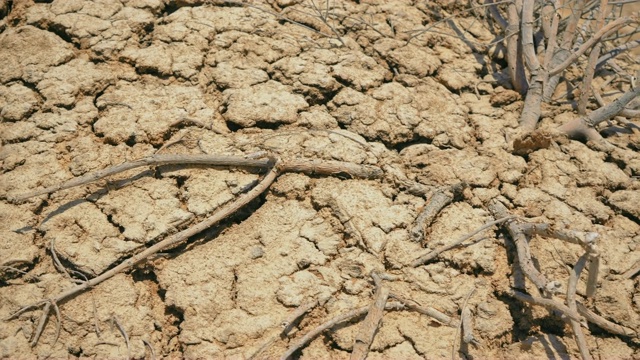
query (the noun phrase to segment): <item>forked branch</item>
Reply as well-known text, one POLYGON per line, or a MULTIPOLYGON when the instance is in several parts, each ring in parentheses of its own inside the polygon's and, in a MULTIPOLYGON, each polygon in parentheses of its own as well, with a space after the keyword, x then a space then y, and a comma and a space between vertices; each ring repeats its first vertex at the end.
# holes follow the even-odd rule
POLYGON ((13 314, 7 320, 13 319, 26 311, 45 305, 45 307, 32 341, 32 346, 36 344, 43 330, 51 308, 55 309, 57 317, 61 317, 56 304, 95 286, 108 279, 130 268, 159 252, 170 248, 209 228, 229 216, 267 190, 280 173, 287 171, 295 171, 316 174, 344 174, 355 177, 362 177, 369 178, 381 175, 382 171, 377 167, 332 161, 312 161, 299 159, 284 162, 277 158, 249 159, 242 157, 206 155, 161 155, 157 154, 139 160, 126 163, 85 175, 57 185, 16 197, 13 199, 22 200, 38 195, 51 193, 59 190, 81 185, 127 170, 143 166, 173 164, 203 164, 217 166, 229 166, 250 167, 268 170, 261 181, 253 188, 230 203, 225 205, 208 218, 193 226, 177 233, 149 247, 96 277, 88 280, 47 300, 41 301, 24 307, 13 314))

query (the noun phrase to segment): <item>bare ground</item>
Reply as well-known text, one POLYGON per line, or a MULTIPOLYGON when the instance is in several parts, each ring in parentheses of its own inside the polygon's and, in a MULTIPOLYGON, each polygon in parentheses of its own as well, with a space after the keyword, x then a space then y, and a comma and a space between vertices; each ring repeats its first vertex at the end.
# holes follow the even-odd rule
MULTIPOLYGON (((467 4, 396 1, 333 1, 327 25, 307 2, 281 0, 258 4, 263 10, 231 4, 205 4, 201 1, 128 0, 124 1, 57 0, 48 2, 0 1, 0 162, 0 318, 5 318, 24 305, 55 295, 83 277, 94 277, 152 243, 193 224, 235 198, 260 177, 258 173, 231 168, 166 166, 130 171, 101 182, 13 204, 8 196, 48 186, 86 173, 156 153, 246 155, 265 150, 282 157, 333 160, 378 166, 386 172, 383 179, 365 180, 292 173, 281 175, 265 194, 226 221, 181 245, 60 304, 62 324, 57 342, 55 318, 50 318, 36 347, 29 344, 40 317, 40 311, 27 312, 0 325, 0 357, 127 357, 127 343, 119 326, 126 330, 132 358, 170 357, 205 358, 247 358, 274 339, 258 358, 277 358, 300 337, 332 317, 373 302, 372 270, 385 275, 384 284, 394 293, 458 319, 468 293, 478 346, 461 346, 455 329, 411 310, 387 312, 371 347, 369 358, 439 358, 464 355, 477 358, 572 358, 580 356, 569 325, 549 310, 517 301, 506 293, 513 284, 515 249, 502 226, 481 233, 482 239, 448 251, 423 266, 411 267, 412 260, 494 220, 486 205, 490 199, 500 199, 516 215, 568 229, 598 233, 602 260, 597 296, 586 305, 607 319, 640 332, 639 278, 621 276, 640 261, 640 131, 618 132, 610 141, 631 151, 626 158, 612 158, 577 141, 562 141, 522 157, 512 153, 511 143, 522 107, 520 96, 510 89, 496 47, 485 46, 496 37, 473 13, 464 13, 445 26, 407 42, 407 33, 464 8, 467 4), (438 189, 464 184, 417 242, 411 239, 416 218, 438 189), (280 336, 282 321, 297 308, 316 300, 320 303, 298 321, 289 337, 280 336), (51 245, 57 255, 71 276, 54 268, 51 245), (268 12, 278 12, 323 34, 292 24, 268 12), (407 184, 419 184, 424 194, 411 190, 407 184)), ((584 250, 558 240, 534 237, 530 243, 535 264, 546 277, 567 285, 568 273, 584 250)), ((327 330, 294 356, 305 359, 349 357, 359 325, 352 321, 327 330)), ((640 358, 638 338, 614 335, 592 324, 585 331, 590 353, 597 358, 640 358)), ((543 112, 542 127, 554 127, 574 117, 571 101, 561 100, 543 112)), ((577 291, 584 294, 584 276, 577 291)))

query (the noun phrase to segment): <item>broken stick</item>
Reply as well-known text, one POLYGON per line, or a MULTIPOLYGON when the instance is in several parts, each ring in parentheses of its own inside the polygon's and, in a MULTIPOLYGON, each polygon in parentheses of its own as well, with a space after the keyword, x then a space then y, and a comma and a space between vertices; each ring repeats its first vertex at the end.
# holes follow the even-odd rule
POLYGON ((311 174, 319 174, 332 175, 344 174, 352 177, 373 178, 382 176, 382 170, 374 166, 362 165, 336 161, 323 161, 296 159, 284 162, 278 158, 272 157, 253 159, 237 156, 156 154, 145 158, 115 166, 72 179, 63 183, 14 197, 8 197, 16 201, 22 201, 34 196, 42 195, 92 182, 124 171, 139 167, 146 166, 174 164, 174 165, 195 164, 218 166, 252 167, 269 171, 262 180, 253 188, 243 195, 239 196, 235 201, 224 206, 212 215, 194 226, 179 232, 149 247, 96 277, 82 283, 47 300, 42 300, 24 307, 4 320, 10 320, 29 310, 45 305, 31 344, 34 347, 43 331, 52 306, 59 320, 56 326, 56 339, 60 325, 60 318, 57 304, 98 284, 128 269, 161 251, 170 248, 207 229, 216 224, 247 204, 265 191, 282 172, 295 171, 311 174))
POLYGON ((369 349, 374 338, 383 315, 385 306, 389 295, 389 288, 382 286, 381 281, 380 284, 376 286, 375 299, 371 305, 365 319, 360 326, 360 330, 356 335, 350 360, 364 360, 367 356, 369 349))
MULTIPOLYGON (((125 163, 77 177, 63 183, 15 196, 7 196, 11 202, 20 202, 35 196, 46 194, 90 183, 112 175, 136 168, 146 166, 173 165, 205 165, 214 167, 227 166, 253 168, 267 170, 273 166, 273 159, 266 158, 252 159, 241 156, 229 156, 202 154, 177 155, 173 154, 156 154, 141 159, 125 163)), ((293 159, 280 162, 279 172, 302 172, 308 174, 333 175, 344 174, 356 178, 362 178, 369 179, 382 176, 382 171, 379 167, 336 161, 326 161, 302 159, 293 159)))

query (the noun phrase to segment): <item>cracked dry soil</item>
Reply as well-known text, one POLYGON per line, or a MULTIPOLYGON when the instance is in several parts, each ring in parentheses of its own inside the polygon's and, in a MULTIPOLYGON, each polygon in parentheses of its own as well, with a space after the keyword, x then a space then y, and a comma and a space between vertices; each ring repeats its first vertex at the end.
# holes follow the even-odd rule
MULTIPOLYGON (((55 318, 50 318, 36 347, 28 345, 42 312, 31 311, 0 325, 0 357, 127 357, 127 344, 116 322, 127 331, 132 358, 170 357, 246 359, 281 330, 281 322, 296 308, 316 299, 322 303, 302 318, 290 338, 277 338, 258 358, 278 358, 295 340, 332 316, 372 303, 374 285, 369 275, 373 270, 391 276, 385 283, 392 291, 456 318, 469 291, 477 289, 469 301, 479 346, 464 349, 472 358, 572 358, 580 356, 569 326, 548 310, 519 302, 504 293, 511 285, 515 249, 504 231, 496 226, 482 233, 483 239, 446 252, 427 264, 414 268, 408 265, 425 250, 440 247, 492 220, 486 201, 499 197, 517 215, 571 229, 599 232, 602 260, 598 291, 591 308, 609 320, 640 331, 640 280, 619 278, 640 259, 640 156, 615 161, 577 141, 567 141, 524 157, 511 154, 508 132, 517 127, 522 101, 509 87, 502 71, 504 60, 491 58, 485 45, 496 38, 479 20, 466 13, 452 20, 467 39, 428 32, 407 44, 407 32, 434 21, 437 11, 452 13, 465 7, 455 2, 331 1, 331 11, 341 16, 329 22, 342 36, 342 41, 307 30, 259 9, 199 0, 82 0, 0 1, 0 139, 0 317, 5 318, 20 307, 72 287, 76 278, 94 277, 152 243, 198 221, 252 186, 261 174, 236 169, 170 166, 129 171, 104 181, 12 205, 6 194, 22 193, 153 153, 245 155, 265 150, 282 156, 345 161, 382 167, 387 175, 402 173, 428 190, 423 197, 388 179, 362 180, 291 173, 281 175, 264 195, 221 224, 179 246, 60 304, 62 322, 59 339, 55 342, 55 318), (411 241, 410 230, 435 189, 462 183, 468 186, 439 213, 420 242, 411 241), (57 270, 52 260, 51 245, 71 276, 57 270)), ((412 311, 386 312, 369 354, 370 359, 450 358, 457 330, 412 311)), ((566 285, 567 271, 582 253, 581 247, 552 239, 533 238, 531 244, 534 261, 543 274, 566 285)), ((297 359, 348 358, 359 326, 349 323, 330 329, 294 355, 297 359)), ((638 339, 614 336, 592 324, 586 333, 591 354, 603 358, 639 358, 638 339)), ((277 0, 255 4, 330 35, 333 30, 310 13, 309 2, 277 0)), ((546 113, 541 126, 556 126, 572 106, 563 103, 546 113)), ((617 136, 616 143, 638 148, 638 132, 617 136)), ((438 30, 456 36, 449 26, 438 30)), ((584 292, 584 276, 577 290, 584 292)))

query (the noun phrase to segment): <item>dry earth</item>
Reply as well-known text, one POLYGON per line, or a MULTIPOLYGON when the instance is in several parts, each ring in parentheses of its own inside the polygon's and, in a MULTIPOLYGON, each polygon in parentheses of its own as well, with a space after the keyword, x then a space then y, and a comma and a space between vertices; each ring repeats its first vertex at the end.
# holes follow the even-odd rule
MULTIPOLYGON (((383 167, 384 179, 364 180, 292 173, 281 175, 265 194, 216 228, 60 304, 62 325, 57 343, 55 318, 51 317, 37 346, 28 345, 42 312, 33 310, 0 325, 0 357, 127 357, 127 344, 118 326, 127 331, 131 358, 166 357, 246 359, 276 335, 275 340, 258 358, 278 358, 297 339, 331 317, 373 302, 372 270, 386 274, 385 285, 398 294, 458 319, 468 293, 478 346, 464 346, 461 352, 472 358, 573 358, 579 355, 570 327, 551 311, 517 301, 505 294, 512 284, 514 248, 504 229, 496 226, 482 233, 482 240, 446 252, 433 261, 415 268, 409 265, 417 256, 450 242, 494 219, 485 204, 497 197, 517 215, 571 229, 599 232, 602 262, 597 296, 588 306, 607 319, 640 332, 640 279, 620 277, 640 260, 640 164, 638 131, 622 133, 610 141, 637 151, 626 159, 613 159, 577 141, 566 141, 524 156, 512 155, 509 134, 517 127, 522 101, 509 87, 497 47, 483 46, 496 38, 482 20, 467 12, 436 32, 427 32, 407 45, 408 32, 465 8, 468 2, 332 1, 330 27, 312 14, 309 1, 277 0, 255 4, 269 10, 192 0, 99 0, 0 1, 0 140, 0 317, 5 318, 22 306, 52 296, 74 285, 73 279, 98 275, 150 244, 200 220, 253 185, 261 174, 244 170, 175 166, 130 171, 104 181, 13 204, 8 196, 48 186, 73 177, 155 153, 246 155, 265 150, 286 158, 337 160, 383 167), (461 183, 467 186, 438 215, 421 242, 412 241, 410 232, 418 215, 436 189, 461 183), (315 300, 321 303, 303 317, 289 337, 278 337, 283 319, 298 307, 315 300), (55 269, 51 244, 72 277, 55 269), (327 35, 282 20, 272 13, 280 13, 327 35), (402 184, 421 183, 424 196, 402 184)), ((386 312, 368 358, 443 358, 460 349, 456 330, 415 311, 386 312)), ((530 242, 535 263, 545 276, 566 285, 568 272, 583 251, 579 246, 537 237, 530 242)), ((294 356, 301 359, 348 358, 359 323, 351 322, 331 328, 294 356)), ((597 358, 640 358, 638 338, 615 336, 592 324, 586 330, 590 353, 597 358)), ((543 112, 542 126, 555 126, 574 116, 569 102, 561 101, 543 112)), ((584 293, 584 276, 577 291, 584 293)))

